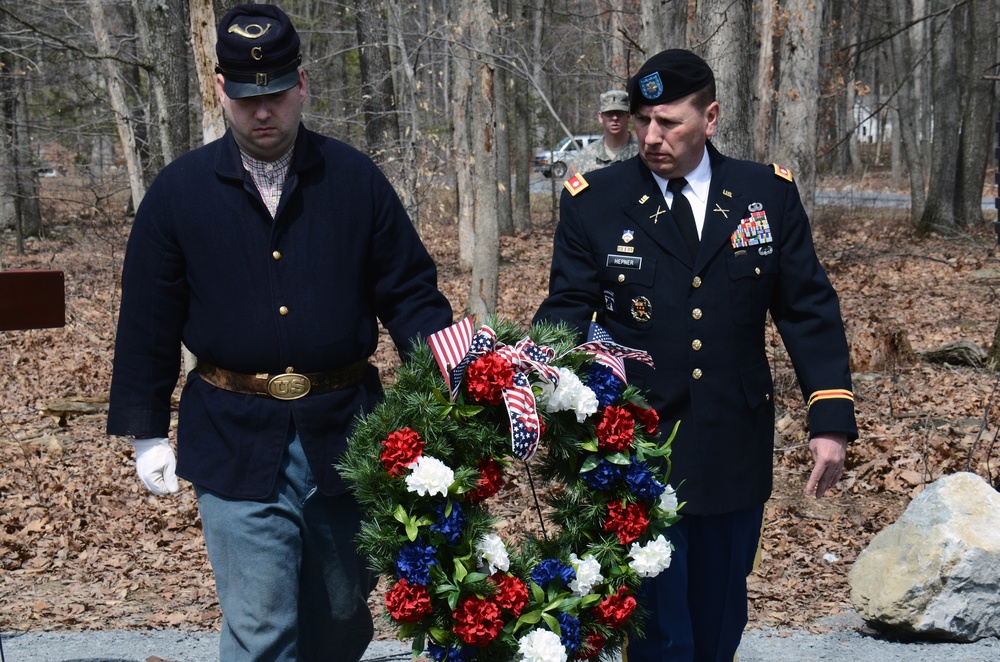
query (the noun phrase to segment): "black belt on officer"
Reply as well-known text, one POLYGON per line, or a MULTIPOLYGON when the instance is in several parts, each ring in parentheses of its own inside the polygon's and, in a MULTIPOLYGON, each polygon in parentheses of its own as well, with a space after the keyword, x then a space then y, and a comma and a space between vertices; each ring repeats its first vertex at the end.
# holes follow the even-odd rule
POLYGON ((203 361, 199 361, 195 370, 204 381, 216 387, 233 392, 285 400, 294 400, 308 395, 325 393, 355 386, 363 380, 368 364, 367 360, 362 360, 343 368, 327 372, 313 373, 296 373, 292 372, 277 374, 260 373, 254 374, 246 374, 229 371, 203 361))

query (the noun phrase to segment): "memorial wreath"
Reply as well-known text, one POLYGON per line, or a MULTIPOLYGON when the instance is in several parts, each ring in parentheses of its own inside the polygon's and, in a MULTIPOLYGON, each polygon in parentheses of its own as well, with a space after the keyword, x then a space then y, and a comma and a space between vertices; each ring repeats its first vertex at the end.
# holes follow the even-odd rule
POLYGON ((468 318, 416 345, 383 402, 359 420, 339 468, 366 514, 357 542, 374 570, 388 580, 385 605, 401 639, 412 639, 413 655, 426 654, 435 661, 499 661, 558 662, 596 658, 620 649, 627 636, 640 634, 643 610, 637 599, 644 578, 655 576, 670 564, 671 548, 664 531, 678 519, 680 505, 667 481, 672 434, 660 434, 660 419, 636 388, 626 384, 623 358, 650 361, 647 353, 619 346, 596 324, 587 343, 575 346, 573 332, 563 325, 535 324, 526 335, 516 324, 494 319, 476 331, 468 318), (504 472, 519 460, 548 488, 548 520, 559 528, 557 533, 530 535, 515 549, 499 537, 487 505, 503 486, 504 472))

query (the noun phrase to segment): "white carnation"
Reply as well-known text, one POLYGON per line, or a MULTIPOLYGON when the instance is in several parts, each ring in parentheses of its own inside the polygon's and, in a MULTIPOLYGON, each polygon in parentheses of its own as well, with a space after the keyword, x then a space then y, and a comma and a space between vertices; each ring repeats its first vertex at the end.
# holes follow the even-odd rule
POLYGON ((570 553, 570 562, 575 571, 576 579, 569 583, 570 589, 579 597, 585 596, 591 592, 593 586, 601 582, 604 578, 601 572, 601 567, 599 562, 591 556, 587 556, 582 559, 578 558, 575 553, 570 553))
POLYGON ((455 478, 453 470, 441 461, 430 456, 423 455, 415 462, 409 465, 411 472, 405 479, 408 491, 416 493, 421 496, 438 494, 442 496, 447 496, 449 487, 454 483, 455 478))
POLYGON ((519 662, 567 662, 568 657, 565 647, 561 644, 560 637, 553 632, 546 630, 533 630, 519 640, 519 652, 521 656, 519 662))
POLYGON ((672 515, 677 511, 679 504, 674 488, 668 484, 660 497, 658 505, 661 510, 668 514, 672 515))
POLYGON ((486 535, 476 546, 476 553, 480 561, 478 565, 481 566, 486 565, 488 568, 488 574, 492 575, 498 571, 507 571, 509 568, 509 559, 507 551, 501 538, 496 534, 491 533, 486 535))
POLYGON ((651 578, 656 576, 669 566, 671 561, 671 546, 661 533, 655 540, 650 542, 645 546, 641 546, 637 543, 632 543, 630 553, 633 560, 628 564, 641 577, 651 578))
POLYGON ((594 392, 582 382, 576 374, 567 368, 558 367, 559 377, 558 385, 553 388, 551 384, 542 382, 542 397, 545 401, 545 410, 550 413, 569 410, 575 411, 578 423, 583 423, 587 417, 598 411, 598 401, 594 392))

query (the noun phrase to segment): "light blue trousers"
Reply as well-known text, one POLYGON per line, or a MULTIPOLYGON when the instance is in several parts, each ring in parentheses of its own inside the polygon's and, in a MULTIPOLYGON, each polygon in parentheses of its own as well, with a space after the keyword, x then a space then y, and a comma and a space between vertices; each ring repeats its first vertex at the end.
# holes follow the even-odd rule
POLYGON ((373 636, 373 622, 366 600, 374 584, 365 560, 356 554, 354 540, 362 515, 352 495, 326 496, 318 493, 297 433, 290 440, 272 495, 262 501, 229 499, 195 485, 205 538, 223 616, 219 662, 355 662, 361 658, 373 636))

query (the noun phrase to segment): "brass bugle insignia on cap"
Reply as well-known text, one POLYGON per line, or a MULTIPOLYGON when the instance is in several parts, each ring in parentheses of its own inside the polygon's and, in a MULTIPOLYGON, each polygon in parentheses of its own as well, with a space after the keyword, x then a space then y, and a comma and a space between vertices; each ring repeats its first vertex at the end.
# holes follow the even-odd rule
POLYGON ((258 24, 249 24, 245 28, 237 24, 231 25, 228 30, 228 33, 234 33, 242 37, 250 39, 256 39, 261 37, 270 29, 271 25, 269 22, 265 28, 258 24))

